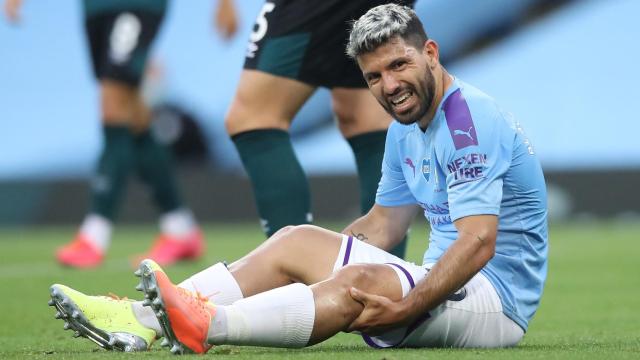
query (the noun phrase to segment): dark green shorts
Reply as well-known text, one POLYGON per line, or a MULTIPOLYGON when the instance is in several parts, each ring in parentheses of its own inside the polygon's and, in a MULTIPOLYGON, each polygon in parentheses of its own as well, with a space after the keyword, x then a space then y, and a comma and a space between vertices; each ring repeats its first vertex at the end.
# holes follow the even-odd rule
POLYGON ((119 81, 137 87, 142 79, 150 47, 157 33, 163 18, 162 13, 135 10, 131 11, 120 11, 108 13, 102 13, 86 18, 85 26, 90 50, 91 58, 95 75, 98 79, 107 79, 119 81))
POLYGON ((244 69, 254 69, 275 75, 293 79, 315 86, 329 87, 365 88, 366 84, 356 63, 345 54, 350 22, 357 19, 372 7, 385 3, 394 2, 412 6, 415 1, 409 0, 347 0, 273 0, 265 3, 255 23, 253 32, 250 36, 244 65, 244 69))

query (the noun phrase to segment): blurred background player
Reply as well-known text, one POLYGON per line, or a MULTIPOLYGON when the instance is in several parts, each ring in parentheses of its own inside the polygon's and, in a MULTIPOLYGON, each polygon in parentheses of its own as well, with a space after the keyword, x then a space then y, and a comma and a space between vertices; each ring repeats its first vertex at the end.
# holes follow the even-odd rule
MULTIPOLYGON (((373 6, 393 2, 412 6, 414 1, 365 0, 349 1, 333 0, 317 1, 276 0, 265 2, 250 37, 243 69, 236 94, 225 120, 227 130, 238 151, 251 182, 263 230, 268 237, 286 225, 306 224, 312 221, 309 186, 304 172, 293 150, 288 131, 294 116, 319 86, 331 89, 332 105, 340 131, 353 150, 359 175, 361 212, 366 214, 373 205, 378 184, 387 128, 392 120, 370 93, 356 64, 344 54, 344 46, 347 42, 349 22, 358 18, 373 6)), ((407 241, 403 241, 391 253, 403 257, 407 241)))
MULTIPOLYGON (((179 191, 174 166, 170 152, 154 139, 149 129, 151 112, 144 102, 140 90, 140 85, 150 49, 167 9, 167 0, 83 0, 86 33, 94 71, 99 83, 104 144, 91 185, 90 208, 75 237, 71 242, 58 249, 56 259, 62 265, 80 268, 93 267, 101 264, 110 243, 113 224, 126 187, 129 174, 135 172, 149 188, 153 199, 161 213, 159 222, 160 234, 149 252, 141 257, 153 258, 160 263, 167 265, 179 260, 194 259, 200 256, 204 249, 204 239, 191 211, 185 207, 179 191)), ((237 26, 232 0, 219 0, 215 16, 216 27, 223 36, 228 38, 235 33, 237 26)), ((7 18, 17 23, 22 0, 6 0, 4 8, 7 18)))

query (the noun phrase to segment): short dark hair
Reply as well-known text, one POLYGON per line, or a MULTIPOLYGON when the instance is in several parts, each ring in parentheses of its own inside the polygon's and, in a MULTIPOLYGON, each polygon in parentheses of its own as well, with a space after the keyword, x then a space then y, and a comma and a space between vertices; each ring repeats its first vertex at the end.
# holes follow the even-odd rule
POLYGON ((420 49, 428 39, 422 23, 415 13, 411 8, 393 3, 380 5, 369 10, 357 20, 353 22, 346 50, 347 55, 353 59, 362 54, 373 51, 381 45, 396 37, 400 37, 413 46, 420 49))

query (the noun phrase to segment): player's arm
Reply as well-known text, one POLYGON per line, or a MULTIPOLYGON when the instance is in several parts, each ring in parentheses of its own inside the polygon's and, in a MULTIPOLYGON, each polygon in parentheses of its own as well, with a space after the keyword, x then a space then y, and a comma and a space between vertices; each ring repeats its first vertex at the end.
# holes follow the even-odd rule
POLYGON ((22 4, 22 0, 5 0, 4 5, 4 11, 5 15, 10 22, 13 23, 17 23, 20 19, 20 11, 22 4))
POLYGON ((235 34, 237 30, 238 25, 237 14, 235 9, 235 5, 233 0, 218 0, 217 6, 215 10, 214 17, 214 25, 220 35, 226 39, 232 38, 235 34))
POLYGON ((352 297, 365 305, 364 311, 350 327, 350 331, 357 330, 374 334, 396 327, 409 324, 423 314, 433 309, 444 301, 452 293, 458 290, 483 268, 494 255, 497 232, 498 217, 494 215, 475 215, 462 218, 454 222, 459 234, 457 238, 430 271, 429 275, 416 284, 415 288, 401 301, 393 302, 389 298, 364 293, 356 289, 352 289, 352 297))
POLYGON ((375 204, 371 210, 365 215, 356 220, 342 231, 345 234, 353 236, 363 241, 385 250, 393 249, 404 237, 412 221, 418 212, 420 207, 416 205, 409 205, 388 207, 375 204))
POLYGON ((412 318, 416 318, 420 314, 431 310, 443 302, 452 293, 458 290, 483 268, 495 254, 495 249, 497 234, 498 217, 494 215, 476 215, 462 218, 453 222, 458 232, 458 237, 430 271, 428 276, 417 284, 416 288, 406 297, 403 303, 406 312, 410 313, 412 318))

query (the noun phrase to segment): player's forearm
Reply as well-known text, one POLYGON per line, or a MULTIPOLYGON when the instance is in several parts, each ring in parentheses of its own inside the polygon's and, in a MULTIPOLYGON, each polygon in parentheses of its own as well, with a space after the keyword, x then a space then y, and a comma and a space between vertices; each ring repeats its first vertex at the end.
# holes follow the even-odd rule
POLYGON ((416 286, 403 301, 403 307, 408 318, 415 319, 424 313, 433 309, 446 300, 448 296, 459 289, 484 267, 494 254, 495 246, 493 242, 470 233, 463 233, 449 248, 431 270, 426 278, 419 282, 416 286))
POLYGON ((402 240, 406 233, 411 222, 420 209, 417 205, 413 205, 395 206, 387 207, 375 204, 368 213, 355 221, 342 231, 344 233, 350 235, 384 250, 390 250, 402 240))
POLYGON ((390 247, 390 240, 387 232, 384 226, 381 225, 380 221, 375 221, 375 216, 367 215, 360 217, 342 231, 342 233, 349 235, 382 249, 386 249, 390 247))

